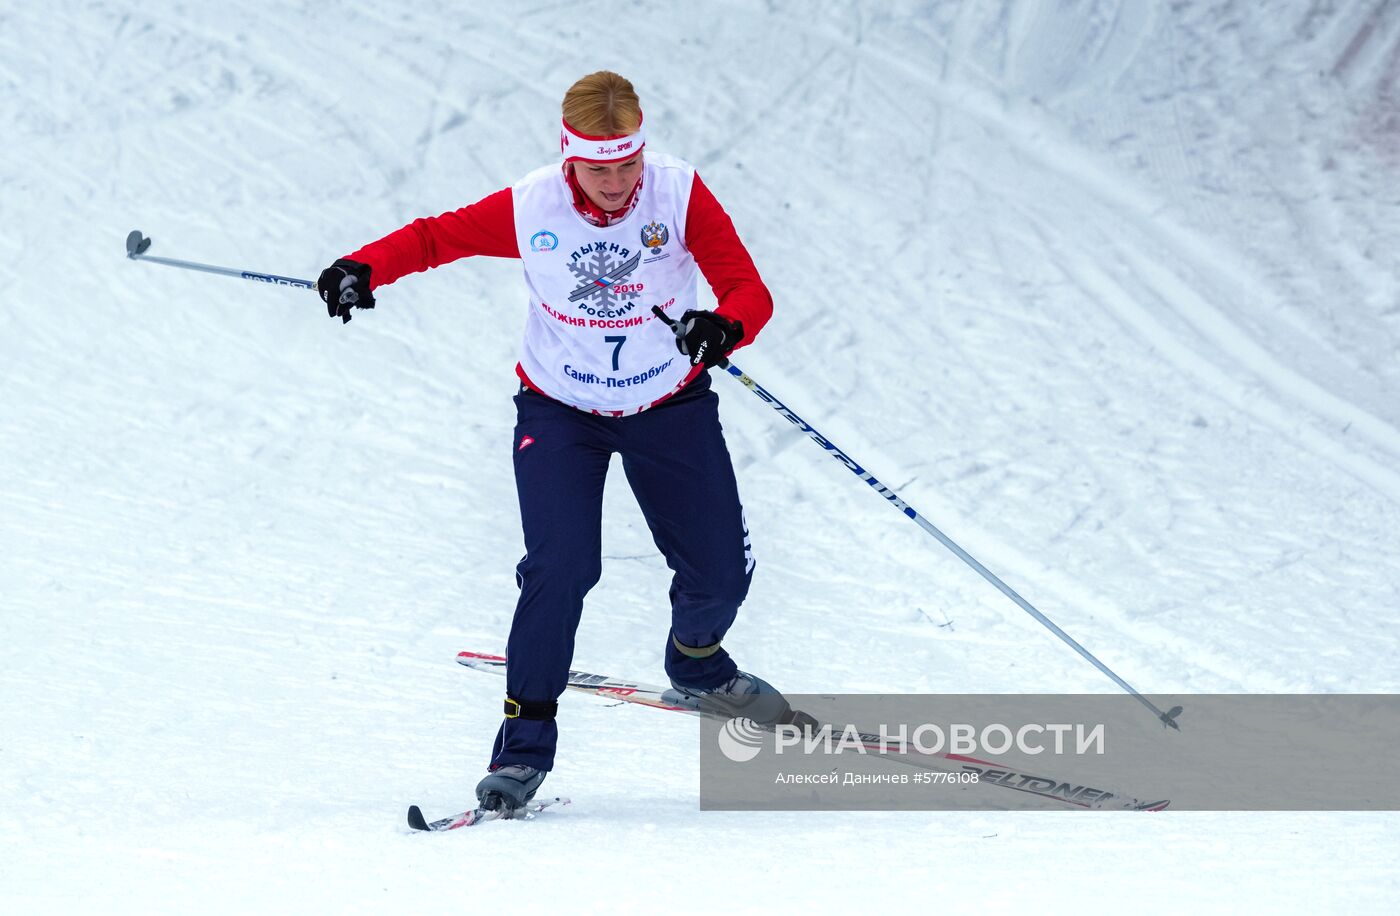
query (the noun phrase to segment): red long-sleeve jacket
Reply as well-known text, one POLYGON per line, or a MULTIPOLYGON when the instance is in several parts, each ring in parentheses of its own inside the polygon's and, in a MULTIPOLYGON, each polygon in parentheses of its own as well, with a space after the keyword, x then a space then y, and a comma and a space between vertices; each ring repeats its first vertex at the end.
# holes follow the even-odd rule
MULTIPOLYGON (((345 257, 371 266, 371 288, 379 288, 404 276, 472 256, 519 258, 511 189, 505 188, 463 208, 433 217, 421 218, 345 257)), ((751 343, 772 315, 773 305, 771 296, 724 209, 696 173, 693 182, 686 219, 685 244, 718 299, 717 313, 742 323, 744 334, 740 347, 751 343)))

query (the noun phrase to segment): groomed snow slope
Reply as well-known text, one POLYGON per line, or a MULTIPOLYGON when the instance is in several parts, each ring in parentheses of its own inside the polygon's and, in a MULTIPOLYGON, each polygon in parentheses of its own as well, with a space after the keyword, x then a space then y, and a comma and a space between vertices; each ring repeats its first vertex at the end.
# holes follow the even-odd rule
MULTIPOLYGON (((557 101, 574 78, 604 66, 629 75, 642 94, 652 145, 691 158, 732 215, 778 301, 775 319, 739 363, 1138 686, 1148 692, 1397 692, 1400 679, 1400 9, 1386 2, 1156 4, 1086 0, 927 4, 653 4, 249 3, 224 13, 209 5, 65 1, 0 11, 0 901, 8 911, 400 911, 430 907, 536 911, 958 909, 1383 909, 1399 896, 1400 825, 1392 814, 723 814, 698 812, 694 721, 568 696, 559 764, 546 786, 576 803, 539 819, 428 838, 402 829, 407 802, 443 815, 468 803, 497 723, 501 683, 452 664, 458 649, 503 649, 521 548, 509 459, 514 363, 525 308, 517 263, 464 262, 384 289, 378 309, 342 328, 310 294, 125 261, 121 241, 139 226, 162 254, 300 276, 412 219, 470 203, 556 156, 557 101)), ((760 566, 729 643, 742 664, 794 692, 1094 692, 1113 686, 734 383, 716 378, 760 566)), ((608 491, 605 578, 589 598, 575 656, 581 668, 659 679, 668 575, 619 473, 608 491)))

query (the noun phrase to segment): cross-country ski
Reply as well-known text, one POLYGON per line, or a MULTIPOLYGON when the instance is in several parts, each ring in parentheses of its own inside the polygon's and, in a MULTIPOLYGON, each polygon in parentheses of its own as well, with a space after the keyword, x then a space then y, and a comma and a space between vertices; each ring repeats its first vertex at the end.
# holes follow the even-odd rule
MULTIPOLYGON (((1071 808, 1152 811, 1166 810, 1170 803, 1169 799, 1143 800, 1117 790, 1092 789, 1085 795, 1083 781, 1072 782, 1062 778, 1047 778, 1043 773, 1019 773, 995 762, 953 752, 929 754, 911 753, 891 746, 874 733, 859 734, 861 748, 878 753, 893 763, 947 772, 998 773, 998 778, 984 783, 994 794, 999 790, 1032 794, 1071 808), (1073 793, 1060 793, 1045 789, 1044 785, 1073 787, 1073 793)), ((567 689, 602 698, 698 716, 707 714, 699 704, 673 689, 570 669, 567 689)), ((506 657, 463 650, 457 657, 458 663, 469 668, 505 676, 507 664, 506 657)))
POLYGON ((417 805, 413 805, 408 809, 407 820, 410 828, 417 831, 441 832, 478 825, 500 819, 523 820, 533 819, 539 812, 556 805, 570 805, 570 798, 556 797, 545 800, 533 800, 526 805, 521 812, 515 813, 499 808, 489 810, 478 808, 471 809, 452 816, 428 822, 417 805))

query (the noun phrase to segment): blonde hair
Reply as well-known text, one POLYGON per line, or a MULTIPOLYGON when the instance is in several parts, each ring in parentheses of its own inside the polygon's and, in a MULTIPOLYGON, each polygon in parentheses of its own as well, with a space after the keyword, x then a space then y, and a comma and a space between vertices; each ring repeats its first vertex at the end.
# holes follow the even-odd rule
POLYGON ((603 70, 588 75, 575 82, 565 94, 562 105, 562 116, 566 123, 578 133, 596 137, 625 136, 636 132, 641 127, 642 115, 639 99, 630 81, 614 72, 603 70))

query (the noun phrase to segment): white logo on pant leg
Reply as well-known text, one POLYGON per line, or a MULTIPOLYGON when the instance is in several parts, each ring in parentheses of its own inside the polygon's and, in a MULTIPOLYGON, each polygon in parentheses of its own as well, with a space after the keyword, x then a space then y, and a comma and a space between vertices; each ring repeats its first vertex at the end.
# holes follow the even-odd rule
POLYGON ((736 717, 728 720, 718 734, 718 742, 721 752, 732 762, 749 762, 760 753, 764 731, 757 723, 747 718, 736 717))
POLYGON ((741 524, 743 532, 743 541, 745 564, 745 571, 746 575, 751 574, 756 564, 752 549, 752 545, 751 538, 743 509, 741 507, 741 524))

